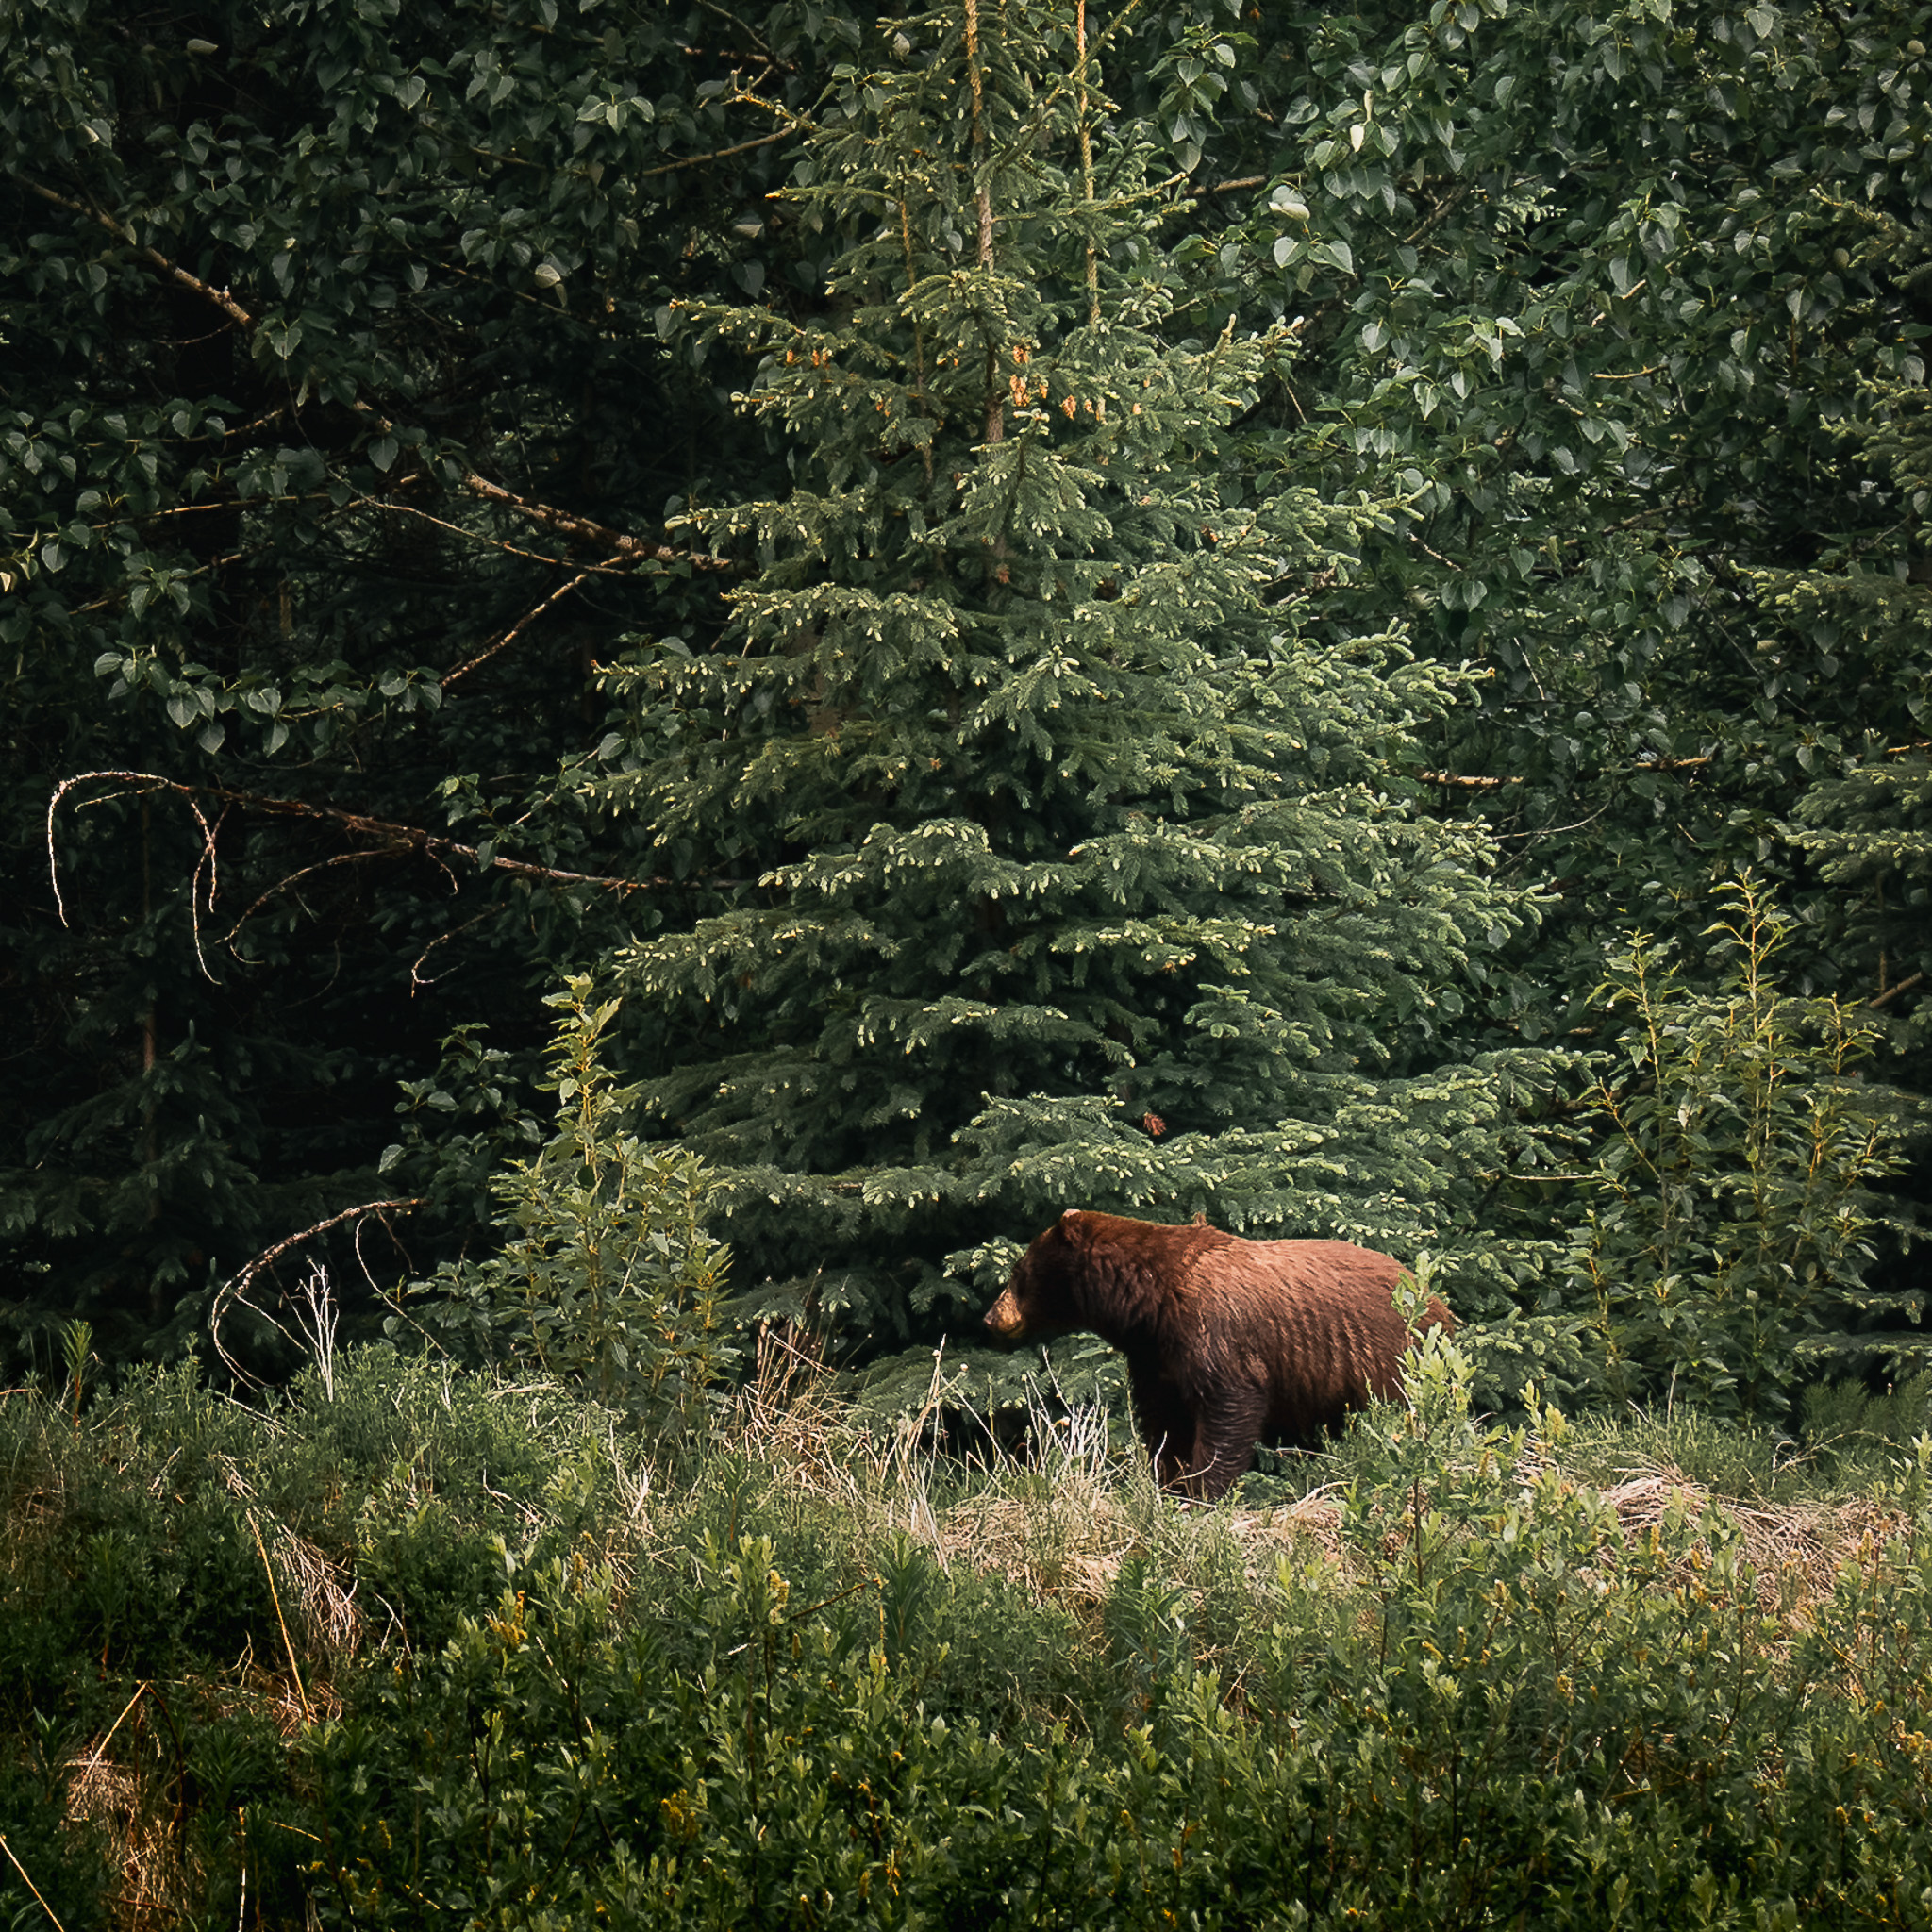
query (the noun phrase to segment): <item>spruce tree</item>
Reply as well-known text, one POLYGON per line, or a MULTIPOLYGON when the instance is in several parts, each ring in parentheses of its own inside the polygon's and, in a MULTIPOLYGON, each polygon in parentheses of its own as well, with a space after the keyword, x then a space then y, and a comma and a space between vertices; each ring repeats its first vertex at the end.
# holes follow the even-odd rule
MULTIPOLYGON (((741 406, 790 451, 794 486, 782 500, 695 506, 687 522, 717 549, 757 558, 720 647, 694 653, 675 638, 638 644, 612 675, 630 720, 589 787, 606 807, 648 821, 668 871, 722 883, 710 914, 639 936, 616 959, 629 1011, 657 1010, 649 1108, 711 1163, 758 1308, 798 1307, 885 1344, 967 1324, 1014 1250, 1068 1204, 1184 1221, 1196 1211, 1252 1235, 1338 1234, 1408 1254, 1468 1230, 1482 1182, 1502 1173, 1523 1060, 1436 1065, 1435 1030, 1525 905, 1491 877, 1486 832, 1421 817, 1401 776, 1421 725, 1455 702, 1459 674, 1415 659, 1399 635, 1322 631, 1321 607, 1388 506, 1257 491, 1239 464, 1241 419, 1277 404, 1294 329, 1191 338, 1188 282, 1161 243, 1173 189, 1151 180, 1153 148, 1102 92, 1110 44, 1070 5, 956 3, 883 27, 870 72, 841 70, 783 205, 842 242, 818 307, 694 308, 681 323, 696 353, 748 358, 741 406)), ((1493 1305, 1504 1253, 1491 1243, 1459 1284, 1464 1311, 1493 1305)))
MULTIPOLYGON (((1864 384, 1843 439, 1860 458, 1860 498, 1889 513, 1890 525, 1877 538, 1859 533, 1834 541, 1816 568, 1799 573, 1760 573, 1758 582, 1780 630, 1806 641, 1857 690, 1863 736, 1810 734, 1801 756, 1811 781, 1785 831, 1834 891, 1827 906, 1812 915, 1846 982, 1872 1008, 1886 1011, 1898 1058, 1888 1072, 1922 1094, 1932 1069, 1932 1006, 1924 991, 1932 962, 1932 576, 1925 560, 1922 521, 1932 501, 1932 413, 1924 390, 1924 358, 1903 344, 1882 357, 1887 371, 1864 384)), ((1900 277, 1921 289, 1932 283, 1932 258, 1924 254, 1900 277)), ((1766 655, 1785 639, 1774 636, 1757 646, 1766 655)), ((1907 237, 1886 238, 1905 257, 1907 237)))

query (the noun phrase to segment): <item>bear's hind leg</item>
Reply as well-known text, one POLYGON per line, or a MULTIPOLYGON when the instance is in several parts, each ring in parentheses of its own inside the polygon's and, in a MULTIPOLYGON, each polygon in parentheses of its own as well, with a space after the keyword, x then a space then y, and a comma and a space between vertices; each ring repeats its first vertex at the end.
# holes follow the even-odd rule
POLYGON ((1263 1433, 1267 1419, 1267 1400, 1260 1391, 1236 1390, 1219 1396, 1200 1411, 1194 1441, 1187 1490, 1205 1502, 1219 1499, 1252 1465, 1256 1444, 1263 1433))

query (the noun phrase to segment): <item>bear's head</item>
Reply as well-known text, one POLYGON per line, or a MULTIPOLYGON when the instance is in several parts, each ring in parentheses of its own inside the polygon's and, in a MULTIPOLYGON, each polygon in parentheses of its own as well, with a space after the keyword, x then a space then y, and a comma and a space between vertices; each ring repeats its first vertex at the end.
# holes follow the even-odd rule
POLYGON ((1067 1208, 1058 1221, 1036 1238, 1015 1267, 1008 1283, 983 1319, 994 1339, 1007 1343, 1056 1338, 1090 1325, 1080 1291, 1088 1264, 1086 1217, 1080 1209, 1067 1208))

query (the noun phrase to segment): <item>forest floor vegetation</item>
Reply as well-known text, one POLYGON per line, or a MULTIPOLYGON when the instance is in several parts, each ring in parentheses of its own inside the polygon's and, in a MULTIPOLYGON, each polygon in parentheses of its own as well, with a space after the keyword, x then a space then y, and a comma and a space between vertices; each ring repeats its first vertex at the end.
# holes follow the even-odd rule
POLYGON ((8 1922, 128 1927, 231 1924, 1794 1924, 1840 1908, 1876 1924, 1924 1924, 1932 1889, 1924 1653, 1932 1642, 1932 1441, 1902 1445, 1924 1391, 1821 1398, 1802 1444, 1680 1410, 1501 1426, 1469 1415, 1467 1363, 1434 1342, 1417 1364, 1414 1408, 1377 1408, 1323 1456, 1283 1456, 1217 1507, 1183 1505, 1155 1490, 1119 1418, 1038 1408, 1026 1455, 973 1462, 936 1450, 933 1413, 872 1427, 810 1364, 771 1348, 697 1441, 655 1445, 558 1383, 488 1377, 379 1348, 354 1352, 258 1407, 218 1393, 189 1366, 133 1374, 85 1402, 31 1389, 0 1397, 0 1819, 8 1922))

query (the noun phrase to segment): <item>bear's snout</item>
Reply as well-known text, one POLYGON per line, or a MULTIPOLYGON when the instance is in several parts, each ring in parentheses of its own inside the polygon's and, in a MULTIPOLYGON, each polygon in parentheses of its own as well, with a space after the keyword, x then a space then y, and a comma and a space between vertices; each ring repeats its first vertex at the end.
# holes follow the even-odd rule
POLYGON ((1025 1319, 1011 1285, 1004 1290, 984 1317, 985 1325, 994 1337, 1007 1341, 1017 1341, 1024 1335, 1026 1325, 1025 1319))

